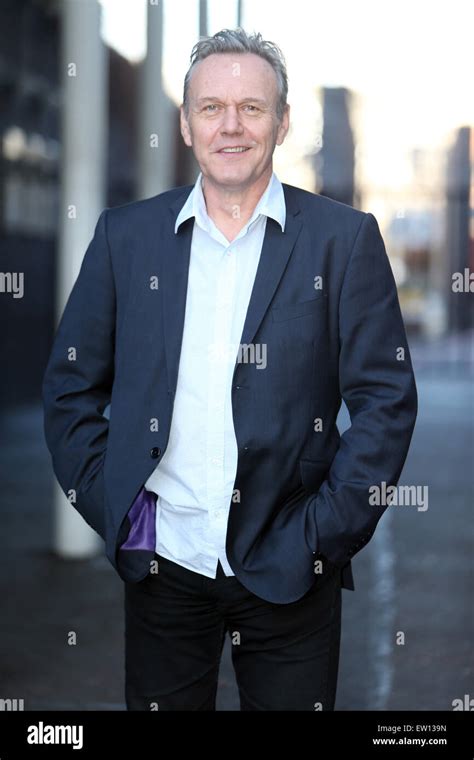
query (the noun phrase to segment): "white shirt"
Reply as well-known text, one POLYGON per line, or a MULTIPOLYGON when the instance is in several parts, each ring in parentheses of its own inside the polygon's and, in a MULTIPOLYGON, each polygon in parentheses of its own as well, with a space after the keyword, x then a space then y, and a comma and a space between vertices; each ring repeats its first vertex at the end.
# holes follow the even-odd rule
POLYGON ((251 218, 232 242, 228 241, 207 214, 201 172, 175 223, 175 234, 182 222, 191 217, 195 218, 191 248, 184 328, 175 398, 168 445, 163 457, 144 486, 158 495, 156 507, 156 553, 206 577, 215 578, 219 559, 226 575, 234 575, 226 556, 225 547, 228 516, 232 498, 238 501, 238 494, 233 493, 237 469, 238 452, 233 423, 231 392, 232 379, 248 306, 262 247, 268 216, 276 220, 284 232, 286 209, 282 185, 274 172, 251 218))

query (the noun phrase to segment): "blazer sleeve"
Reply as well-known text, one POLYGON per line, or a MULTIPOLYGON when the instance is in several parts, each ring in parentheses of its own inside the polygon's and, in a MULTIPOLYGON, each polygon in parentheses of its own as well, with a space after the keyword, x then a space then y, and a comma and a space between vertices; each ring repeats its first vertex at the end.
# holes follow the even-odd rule
POLYGON ((318 550, 336 565, 344 565, 369 541, 386 505, 375 506, 369 502, 369 488, 384 481, 388 486, 397 484, 407 455, 417 414, 417 392, 412 365, 394 279, 381 234, 375 217, 369 213, 364 216, 358 231, 347 266, 340 294, 339 313, 339 375, 340 391, 350 413, 351 427, 341 436, 340 445, 326 478, 310 506, 318 537, 318 550))
POLYGON ((90 525, 103 537, 105 532, 104 517, 103 464, 107 444, 108 421, 102 414, 110 401, 114 372, 115 317, 115 287, 107 236, 107 210, 99 216, 93 238, 88 247, 59 324, 43 379, 42 387, 45 437, 52 459, 54 472, 62 489, 73 505, 90 525))

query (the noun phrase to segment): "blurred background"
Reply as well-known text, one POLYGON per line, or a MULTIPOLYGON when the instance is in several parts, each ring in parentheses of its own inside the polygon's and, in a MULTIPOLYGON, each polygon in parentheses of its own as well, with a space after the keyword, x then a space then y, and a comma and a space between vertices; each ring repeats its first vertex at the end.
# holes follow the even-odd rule
MULTIPOLYGON (((257 0, 3 0, 0 5, 0 488, 3 530, 1 536, 0 709, 124 710, 122 583, 104 556, 102 543, 74 511, 56 485, 42 430, 41 383, 56 327, 101 210, 195 181, 199 168, 179 135, 179 105, 192 47, 201 36, 239 25, 280 45, 287 61, 292 124, 286 143, 275 151, 274 168, 280 180, 374 213, 379 223, 397 283, 421 399, 418 422, 401 483, 428 488, 429 507, 400 506, 387 509, 370 544, 353 560, 356 591, 343 593, 343 634, 336 710, 452 710, 454 701, 474 694, 472 647, 474 628, 473 570, 474 184, 474 107, 472 55, 473 4, 453 0, 447 5, 418 0, 379 3, 374 0, 320 2, 257 0)), ((221 668, 218 709, 239 709, 228 642, 221 668)), ((342 430, 349 423, 343 410, 339 423, 342 430)))

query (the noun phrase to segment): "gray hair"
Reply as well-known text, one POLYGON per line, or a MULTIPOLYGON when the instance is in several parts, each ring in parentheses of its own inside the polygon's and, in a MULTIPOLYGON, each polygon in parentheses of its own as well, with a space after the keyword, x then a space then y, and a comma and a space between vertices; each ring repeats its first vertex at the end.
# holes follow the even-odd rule
POLYGON ((184 82, 183 105, 186 118, 189 113, 189 88, 192 72, 195 66, 210 55, 230 53, 238 54, 251 53, 258 55, 271 65, 276 75, 278 92, 277 109, 277 117, 280 122, 283 117, 285 107, 287 103, 288 85, 288 79, 285 60, 282 52, 276 44, 269 41, 263 40, 260 33, 248 34, 241 28, 234 29, 224 29, 211 36, 202 38, 193 47, 190 58, 191 64, 186 74, 184 82))

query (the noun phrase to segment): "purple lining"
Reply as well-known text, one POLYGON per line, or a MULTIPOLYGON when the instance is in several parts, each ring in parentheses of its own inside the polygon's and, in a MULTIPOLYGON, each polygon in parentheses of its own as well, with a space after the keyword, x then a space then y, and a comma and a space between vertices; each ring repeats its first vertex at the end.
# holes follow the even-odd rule
POLYGON ((128 512, 127 516, 131 524, 130 532, 125 543, 121 545, 120 550, 155 550, 156 530, 155 521, 157 494, 148 490, 143 486, 128 512))

